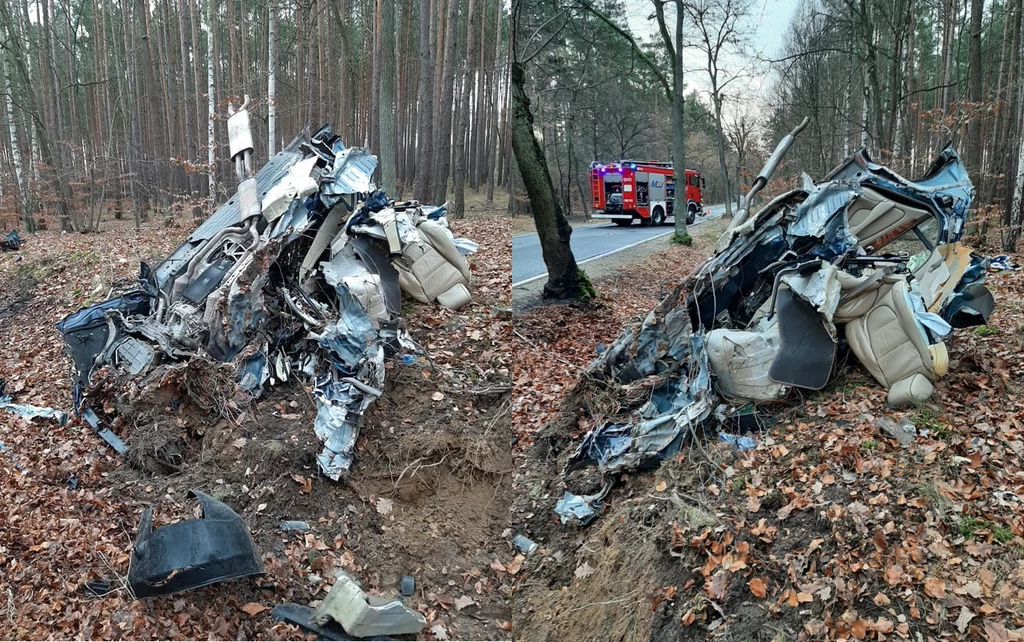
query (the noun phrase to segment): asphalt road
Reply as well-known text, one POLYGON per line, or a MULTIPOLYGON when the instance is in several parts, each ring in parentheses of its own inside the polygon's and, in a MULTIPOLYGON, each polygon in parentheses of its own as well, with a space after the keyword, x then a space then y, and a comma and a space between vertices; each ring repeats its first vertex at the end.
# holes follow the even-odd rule
MULTIPOLYGON (((674 229, 671 223, 658 227, 641 227, 637 221, 631 227, 621 227, 613 223, 581 226, 573 228, 570 244, 578 264, 582 264, 591 259, 597 258, 652 239, 672 234, 674 229)), ((515 236, 512 240, 512 278, 513 286, 536 277, 546 274, 538 236, 534 233, 515 236)), ((722 204, 709 207, 709 214, 703 217, 699 217, 691 227, 699 226, 705 220, 722 216, 726 207, 722 204)))

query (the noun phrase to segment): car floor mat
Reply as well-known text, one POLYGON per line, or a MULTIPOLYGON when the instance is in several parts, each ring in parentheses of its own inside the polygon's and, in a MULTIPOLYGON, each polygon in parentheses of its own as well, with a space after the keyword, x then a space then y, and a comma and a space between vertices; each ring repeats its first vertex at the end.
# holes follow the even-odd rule
POLYGON ((776 302, 780 335, 780 351, 769 369, 769 378, 778 383, 819 391, 827 384, 835 360, 836 344, 822 323, 820 316, 810 304, 798 297, 789 288, 779 288, 776 302))

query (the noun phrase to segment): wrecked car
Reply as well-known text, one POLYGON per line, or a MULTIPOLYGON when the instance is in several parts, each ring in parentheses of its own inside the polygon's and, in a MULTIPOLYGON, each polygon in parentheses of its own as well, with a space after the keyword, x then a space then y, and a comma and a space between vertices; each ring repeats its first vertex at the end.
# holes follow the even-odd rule
MULTIPOLYGON (((760 174, 724 235, 719 239, 715 255, 695 270, 636 327, 629 327, 588 369, 584 378, 649 389, 646 403, 632 410, 629 421, 607 422, 586 434, 568 462, 567 472, 595 466, 602 476, 653 465, 678 450, 687 437, 714 430, 746 404, 780 400, 794 389, 822 390, 835 374, 838 352, 848 350, 888 392, 887 402, 896 408, 931 398, 934 381, 946 373, 949 363, 944 339, 953 328, 985 324, 995 302, 983 283, 988 261, 961 243, 974 190, 961 159, 950 145, 942 149, 925 176, 912 181, 873 161, 861 149, 817 184, 804 174, 802 187, 779 195, 751 216, 750 202, 767 181, 805 122, 783 140, 760 174)), ((563 522, 586 523, 595 516, 611 484, 607 481, 596 495, 567 492, 555 508, 563 522)))
POLYGON ((324 446, 317 461, 324 474, 336 480, 350 468, 364 411, 383 391, 385 358, 420 351, 402 326, 402 293, 416 300, 456 309, 470 303, 470 271, 464 255, 476 249, 471 241, 454 238, 447 225, 444 208, 393 202, 372 182, 378 159, 365 149, 345 146, 328 125, 312 134, 302 133, 255 174, 248 112, 245 104, 228 118, 230 151, 239 181, 238 190, 157 267, 141 266, 137 288, 110 300, 78 310, 57 324, 72 360, 75 407, 103 437, 101 420, 88 406, 88 395, 99 371, 106 368, 115 378, 157 382, 182 364, 199 359, 234 367, 236 385, 251 398, 259 397, 267 386, 301 377, 311 386, 318 409, 313 428, 324 446))

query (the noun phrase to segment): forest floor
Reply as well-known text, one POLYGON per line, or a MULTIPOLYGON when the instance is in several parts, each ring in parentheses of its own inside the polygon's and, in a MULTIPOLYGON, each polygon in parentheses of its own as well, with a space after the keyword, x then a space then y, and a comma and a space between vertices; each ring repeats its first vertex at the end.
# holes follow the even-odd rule
POLYGON ((697 239, 694 248, 673 247, 594 283, 602 296, 594 310, 558 304, 533 308, 515 317, 516 350, 512 429, 516 439, 513 527, 539 544, 517 576, 513 601, 515 639, 529 642, 598 641, 936 639, 1024 640, 1024 361, 1024 272, 990 273, 986 283, 996 296, 996 310, 987 327, 956 330, 950 340, 950 372, 936 386, 933 402, 901 412, 885 406, 885 390, 850 356, 843 372, 826 389, 758 409, 757 448, 745 453, 714 439, 690 446, 657 469, 623 475, 597 519, 585 528, 560 524, 552 508, 565 490, 560 471, 584 432, 596 425, 573 392, 582 371, 625 325, 647 313, 671 287, 664 270, 682 279, 712 251, 707 239, 697 239), (920 435, 906 448, 880 431, 881 418, 912 420, 920 435))
MULTIPOLYGON (((428 353, 411 366, 388 362, 385 393, 370 409, 357 448, 356 462, 345 484, 319 477, 315 457, 321 447, 312 431, 313 408, 308 390, 298 383, 277 386, 232 423, 209 416, 178 388, 163 387, 104 402, 121 417, 114 427, 129 444, 129 455, 121 459, 81 421, 73 418, 65 425, 2 413, 0 434, 0 639, 43 638, 82 639, 307 639, 312 636, 270 618, 271 609, 282 601, 314 605, 327 594, 338 569, 352 574, 367 591, 395 598, 400 575, 413 575, 417 592, 405 602, 427 617, 427 639, 509 639, 511 586, 518 566, 507 529, 512 467, 508 433, 513 342, 509 311, 511 247, 507 216, 471 210, 466 219, 450 223, 454 231, 481 244, 472 257, 474 303, 457 312, 415 303, 405 304, 405 326, 428 353), (157 525, 195 517, 196 502, 185 497, 192 487, 223 500, 244 518, 263 557, 267 575, 227 582, 166 597, 134 601, 122 587, 142 509, 153 506, 157 525), (100 600, 85 595, 84 583, 109 579, 118 590, 100 600), (308 533, 282 533, 279 520, 304 520, 312 527, 308 533)), ((117 224, 98 234, 81 235, 46 232, 27 237, 21 251, 0 254, 0 371, 15 402, 70 409, 70 364, 54 324, 71 311, 106 298, 112 287, 132 285, 141 259, 154 266, 189 233, 191 223, 155 225, 139 231, 117 224)))

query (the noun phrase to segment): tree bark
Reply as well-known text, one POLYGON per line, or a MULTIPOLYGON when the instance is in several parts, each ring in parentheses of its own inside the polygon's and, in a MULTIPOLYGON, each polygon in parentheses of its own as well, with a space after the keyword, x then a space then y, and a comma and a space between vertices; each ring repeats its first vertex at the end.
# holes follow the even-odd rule
POLYGON ((672 130, 672 147, 675 193, 673 208, 675 237, 680 240, 688 239, 686 201, 685 148, 684 98, 683 35, 683 4, 681 0, 676 0, 675 43, 669 43, 664 13, 660 3, 656 4, 658 21, 665 40, 666 48, 673 62, 671 114, 672 130))
POLYGON ((533 115, 530 110, 530 101, 525 92, 525 72, 521 64, 514 60, 512 65, 513 105, 513 149, 528 195, 548 277, 542 293, 545 298, 567 299, 584 297, 580 272, 570 245, 571 229, 560 207, 550 175, 545 155, 534 135, 533 115))
POLYGON ((416 148, 417 152, 414 185, 414 197, 422 202, 427 202, 431 196, 431 164, 432 156, 429 144, 433 122, 433 53, 431 49, 431 35, 433 19, 432 4, 431 0, 419 0, 420 17, 419 44, 419 58, 420 70, 417 103, 418 102, 416 148))
POLYGON ((435 114, 433 137, 432 180, 432 200, 436 203, 444 203, 447 193, 447 187, 450 163, 454 78, 454 62, 457 40, 458 0, 447 0, 447 13, 445 21, 443 65, 441 71, 442 77, 441 90, 435 114))
POLYGON ((21 217, 27 233, 34 233, 36 229, 35 221, 32 215, 29 196, 23 174, 21 155, 11 96, 11 86, 5 52, 0 52, 0 71, 2 71, 5 91, 5 105, 10 137, 12 162, 15 173, 15 184, 18 195, 18 201, 21 211, 21 217))
POLYGON ((207 109, 208 114, 207 149, 208 192, 210 212, 213 212, 216 204, 215 137, 215 122, 216 112, 214 68, 214 16, 215 6, 213 2, 208 2, 208 22, 206 27, 207 41, 207 109))
POLYGON ((457 114, 457 121, 454 127, 455 165, 453 176, 453 202, 450 211, 450 216, 454 219, 460 219, 465 217, 465 185, 467 161, 467 146, 466 125, 469 119, 470 96, 472 87, 470 80, 469 65, 474 58, 477 46, 476 32, 473 27, 476 11, 477 0, 469 0, 467 20, 467 42, 466 53, 460 72, 460 85, 459 108, 457 114))
POLYGON ((395 8, 392 0, 378 0, 381 5, 381 53, 383 58, 381 62, 380 93, 379 115, 380 119, 379 128, 380 138, 381 180, 384 191, 393 197, 397 194, 397 180, 395 155, 396 151, 394 131, 395 115, 395 73, 396 69, 395 52, 395 8))
POLYGON ((267 87, 268 101, 268 157, 272 157, 276 154, 277 144, 277 91, 276 87, 277 77, 277 38, 276 34, 277 24, 277 0, 271 0, 268 9, 268 83, 267 87))
POLYGON ((981 111, 980 107, 983 100, 983 80, 981 38, 984 0, 971 0, 970 34, 968 48, 968 79, 969 101, 973 103, 972 114, 968 123, 968 134, 969 140, 967 154, 970 167, 980 174, 982 163, 984 144, 981 134, 981 111))

